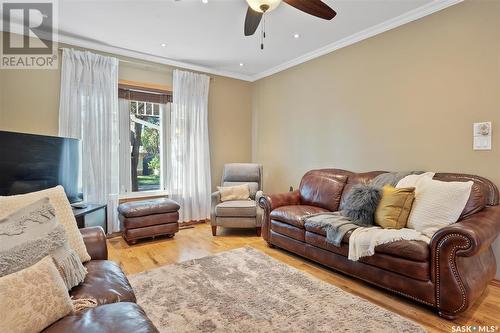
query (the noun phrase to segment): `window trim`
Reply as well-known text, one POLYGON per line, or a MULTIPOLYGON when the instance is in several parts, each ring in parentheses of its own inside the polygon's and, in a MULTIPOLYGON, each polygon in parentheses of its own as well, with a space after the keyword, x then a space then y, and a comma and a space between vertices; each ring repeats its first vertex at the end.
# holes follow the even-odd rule
POLYGON ((152 84, 130 81, 123 80, 119 80, 118 90, 118 94, 119 98, 139 101, 160 104, 165 104, 173 102, 172 90, 170 87, 161 85, 152 84))
POLYGON ((152 191, 147 191, 139 192, 141 191, 134 192, 120 193, 119 195, 119 199, 129 199, 144 198, 153 197, 164 196, 168 196, 170 195, 169 191, 165 190, 150 190, 152 191))
MULTIPOLYGON (((158 125, 154 125, 146 121, 136 118, 136 115, 130 113, 132 106, 132 102, 138 103, 143 101, 134 101, 130 100, 128 104, 129 106, 129 123, 132 124, 132 122, 141 124, 144 128, 146 127, 154 129, 158 132, 159 138, 159 147, 160 171, 160 179, 159 188, 150 190, 140 191, 142 190, 133 191, 131 186, 129 191, 125 192, 121 192, 120 195, 136 197, 133 194, 146 194, 143 196, 152 196, 156 195, 155 192, 161 192, 165 191, 166 186, 164 178, 164 168, 167 167, 163 165, 163 154, 164 148, 163 131, 164 133, 162 117, 163 119, 162 111, 162 104, 154 103, 149 104, 157 104, 159 108, 159 115, 143 115, 146 117, 156 117, 160 120, 158 125)), ((144 108, 146 108, 146 103, 150 102, 144 102, 144 108)), ((164 195, 164 193, 160 193, 160 195, 164 195)), ((139 195, 140 198, 144 195, 139 195)))
MULTIPOLYGON (((123 80, 119 80, 119 94, 119 98, 128 100, 128 114, 130 115, 131 102, 135 101, 154 104, 159 104, 159 115, 154 115, 154 105, 152 110, 153 114, 149 116, 159 117, 160 122, 158 131, 160 135, 160 161, 161 165, 160 176, 160 188, 146 191, 132 191, 131 186, 129 191, 126 190, 122 191, 122 184, 120 184, 120 190, 119 197, 124 199, 131 198, 162 196, 168 195, 167 187, 167 181, 164 168, 166 168, 165 150, 169 150, 169 144, 170 140, 164 136, 165 130, 169 130, 163 128, 164 123, 168 125, 170 118, 170 110, 172 102, 172 90, 169 86, 154 84, 131 81, 123 80), (145 100, 141 98, 137 99, 130 99, 131 94, 130 93, 131 89, 141 94, 136 96, 140 97, 147 96, 148 93, 156 96, 163 95, 163 100, 159 101, 155 100, 151 101, 145 100), (125 89, 129 89, 128 94, 127 92, 129 98, 123 98, 120 94, 126 92, 125 89), (164 100, 166 95, 169 100, 164 100), (163 120, 166 115, 166 122, 163 120)), ((129 115, 128 120, 129 124, 131 124, 131 119, 129 115)))

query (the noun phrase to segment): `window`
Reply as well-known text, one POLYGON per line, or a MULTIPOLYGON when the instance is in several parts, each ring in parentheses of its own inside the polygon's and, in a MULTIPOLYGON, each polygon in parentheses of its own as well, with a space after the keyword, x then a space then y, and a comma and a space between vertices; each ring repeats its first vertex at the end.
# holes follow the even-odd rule
POLYGON ((172 102, 172 94, 168 86, 121 80, 119 84, 118 91, 120 110, 119 118, 120 126, 120 191, 122 195, 134 192, 142 192, 165 190, 164 177, 165 173, 164 152, 168 143, 167 133, 170 116, 170 106, 172 102))
POLYGON ((137 192, 158 190, 162 189, 161 178, 162 163, 161 162, 161 134, 160 105, 155 103, 136 101, 130 101, 130 126, 131 136, 130 140, 131 148, 131 184, 133 192, 137 192))

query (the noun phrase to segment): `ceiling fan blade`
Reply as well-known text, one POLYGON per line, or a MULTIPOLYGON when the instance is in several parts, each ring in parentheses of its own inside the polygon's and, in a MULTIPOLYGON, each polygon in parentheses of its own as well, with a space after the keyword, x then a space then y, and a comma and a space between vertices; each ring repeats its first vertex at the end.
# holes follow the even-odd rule
POLYGON ((247 13, 246 15, 244 31, 245 36, 250 36, 254 34, 258 27, 261 21, 263 14, 264 13, 257 12, 248 7, 247 13))
POLYGON ((292 6, 304 12, 309 14, 323 19, 330 20, 336 16, 336 12, 322 1, 320 0, 282 0, 292 6))

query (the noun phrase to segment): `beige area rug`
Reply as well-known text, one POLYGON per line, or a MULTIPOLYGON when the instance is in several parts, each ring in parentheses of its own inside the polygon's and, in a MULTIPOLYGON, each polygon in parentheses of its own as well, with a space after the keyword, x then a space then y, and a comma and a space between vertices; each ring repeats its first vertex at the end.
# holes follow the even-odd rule
POLYGON ((161 332, 310 332, 426 332, 421 326, 396 314, 360 298, 278 261, 265 254, 251 248, 245 247, 202 258, 166 266, 128 277, 136 293, 138 302, 145 310, 147 314, 161 332))

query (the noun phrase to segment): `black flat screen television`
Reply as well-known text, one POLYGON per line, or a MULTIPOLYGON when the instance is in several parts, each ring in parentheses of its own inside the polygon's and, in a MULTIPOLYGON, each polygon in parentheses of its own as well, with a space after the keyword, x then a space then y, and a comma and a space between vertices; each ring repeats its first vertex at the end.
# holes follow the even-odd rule
POLYGON ((0 196, 22 194, 49 188, 59 185, 63 186, 70 202, 74 203, 82 200, 80 181, 80 141, 75 139, 1 131, 0 132, 0 196))

